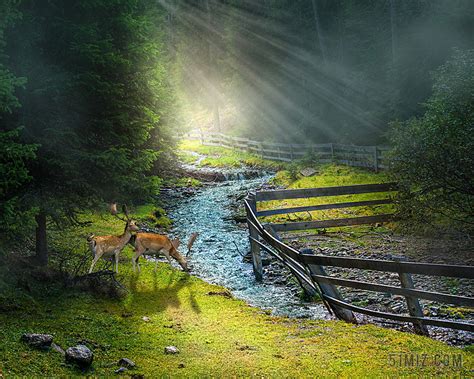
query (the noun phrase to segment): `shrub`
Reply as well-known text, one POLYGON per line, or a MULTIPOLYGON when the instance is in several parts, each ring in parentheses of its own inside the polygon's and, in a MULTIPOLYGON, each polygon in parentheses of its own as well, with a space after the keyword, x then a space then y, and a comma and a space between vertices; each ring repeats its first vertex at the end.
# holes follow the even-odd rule
POLYGON ((401 213, 413 221, 434 224, 450 225, 471 233, 474 228, 474 137, 474 50, 463 51, 455 50, 453 57, 445 64, 435 71, 433 93, 425 105, 426 112, 422 117, 413 119, 403 123, 394 123, 391 138, 393 146, 391 168, 392 174, 401 187, 400 198, 401 213))

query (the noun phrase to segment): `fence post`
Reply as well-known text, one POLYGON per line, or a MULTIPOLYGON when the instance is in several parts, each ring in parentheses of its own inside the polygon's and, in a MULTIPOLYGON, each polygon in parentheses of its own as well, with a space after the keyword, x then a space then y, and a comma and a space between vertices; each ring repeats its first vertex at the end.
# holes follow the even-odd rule
MULTIPOLYGON (((252 259, 253 267, 254 274, 257 281, 262 281, 263 277, 263 268, 261 258, 260 250, 260 246, 255 242, 250 239, 250 243, 252 259)), ((249 193, 247 197, 248 202, 252 210, 256 215, 256 197, 255 193, 249 193)), ((259 241, 259 234, 257 230, 248 222, 249 236, 259 241)), ((247 220, 251 219, 250 218, 247 209, 247 220)))
MULTIPOLYGON (((409 296, 405 296, 409 313, 411 316, 418 317, 424 317, 423 313, 422 308, 417 298, 409 296)), ((400 272, 398 273, 402 288, 414 289, 413 279, 410 273, 402 273, 400 272)), ((413 325, 416 333, 422 335, 429 336, 429 332, 427 328, 423 323, 419 322, 414 322, 413 325)), ((405 261, 405 257, 394 257, 393 260, 399 262, 405 261)))
MULTIPOLYGON (((329 306, 333 311, 337 318, 341 319, 347 322, 357 323, 356 318, 352 311, 343 308, 332 304, 328 301, 329 306)), ((334 298, 342 301, 343 299, 339 291, 334 285, 326 283, 318 283, 320 289, 323 294, 334 298)), ((319 265, 312 265, 308 265, 311 274, 318 275, 322 275, 327 276, 327 275, 323 267, 319 265)))
POLYGON ((335 159, 334 154, 334 144, 332 143, 330 143, 331 155, 331 159, 334 163, 334 157, 335 159))
POLYGON ((375 172, 378 172, 378 150, 377 146, 372 147, 374 148, 374 166, 375 172))
POLYGON ((289 145, 290 149, 290 159, 292 162, 294 158, 293 153, 293 145, 291 144, 289 145))
POLYGON ((259 144, 260 153, 262 160, 264 156, 264 154, 263 144, 261 141, 259 144))

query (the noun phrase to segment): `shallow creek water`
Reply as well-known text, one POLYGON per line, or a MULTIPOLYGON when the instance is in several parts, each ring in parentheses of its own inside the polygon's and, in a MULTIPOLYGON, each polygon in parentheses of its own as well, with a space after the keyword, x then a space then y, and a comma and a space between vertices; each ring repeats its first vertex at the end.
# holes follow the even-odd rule
POLYGON ((246 227, 239 226, 236 222, 231 219, 232 213, 230 207, 235 200, 235 195, 244 193, 262 186, 271 176, 266 176, 255 179, 245 179, 242 173, 229 173, 229 177, 236 179, 207 186, 199 190, 194 196, 169 202, 169 216, 174 222, 176 235, 180 237, 182 241, 187 241, 191 232, 199 232, 199 237, 193 246, 190 262, 192 273, 210 283, 221 285, 229 289, 235 297, 242 299, 251 305, 270 310, 273 314, 293 317, 328 318, 327 312, 323 305, 306 303, 299 299, 297 290, 286 285, 273 284, 269 281, 261 283, 256 282, 253 274, 252 263, 243 263, 241 254, 249 252, 248 232, 246 227))

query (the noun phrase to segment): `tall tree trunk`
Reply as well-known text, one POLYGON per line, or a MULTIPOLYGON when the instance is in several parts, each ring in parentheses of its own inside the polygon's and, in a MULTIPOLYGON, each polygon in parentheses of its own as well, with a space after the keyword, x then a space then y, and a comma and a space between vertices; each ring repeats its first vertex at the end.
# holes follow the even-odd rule
POLYGON ((317 4, 317 0, 312 0, 312 4, 314 17, 315 24, 318 37, 319 46, 323 60, 324 63, 327 63, 327 51, 325 45, 324 38, 321 25, 320 20, 317 4))
POLYGON ((208 38, 207 39, 208 68, 209 75, 208 78, 209 83, 209 90, 211 98, 213 116, 213 120, 214 128, 219 132, 221 132, 220 116, 219 111, 219 91, 217 90, 218 82, 217 84, 218 77, 217 79, 215 64, 212 49, 211 37, 211 33, 213 33, 213 23, 210 4, 210 0, 204 0, 205 11, 206 11, 208 29, 207 34, 208 38))
POLYGON ((390 13, 391 31, 392 53, 392 64, 395 64, 396 60, 397 41, 396 18, 396 7, 395 0, 390 0, 390 13))
POLYGON ((36 258, 39 265, 46 266, 48 263, 48 256, 47 239, 46 218, 46 214, 42 209, 39 214, 35 218, 37 224, 36 229, 36 258))

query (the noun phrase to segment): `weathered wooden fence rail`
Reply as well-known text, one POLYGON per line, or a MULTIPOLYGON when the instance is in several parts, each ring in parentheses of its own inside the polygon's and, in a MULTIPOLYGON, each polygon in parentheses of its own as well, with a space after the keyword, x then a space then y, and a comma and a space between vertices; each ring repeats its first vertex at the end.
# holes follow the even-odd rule
POLYGON ((187 134, 187 138, 200 140, 203 145, 224 147, 246 151, 260 156, 265 159, 289 162, 298 159, 300 159, 309 154, 315 155, 320 163, 329 163, 333 162, 358 167, 365 167, 377 170, 386 168, 388 164, 387 157, 388 147, 347 145, 331 143, 325 144, 285 144, 251 140, 246 138, 234 137, 219 133, 193 133, 187 134))
POLYGON ((474 298, 423 290, 414 288, 412 274, 474 279, 474 266, 446 265, 428 263, 406 262, 401 259, 387 260, 366 259, 317 255, 299 251, 284 243, 278 235, 278 231, 282 231, 325 228, 389 221, 393 215, 387 214, 343 219, 275 224, 261 224, 259 217, 285 213, 304 212, 312 210, 346 208, 387 204, 391 202, 390 195, 385 199, 374 201, 360 201, 270 210, 258 210, 258 203, 264 201, 327 196, 337 196, 351 194, 390 192, 397 190, 394 183, 376 184, 292 190, 260 191, 249 193, 245 200, 254 272, 258 281, 264 279, 260 252, 262 248, 285 264, 297 279, 302 287, 311 294, 319 294, 330 312, 334 313, 338 318, 351 322, 356 322, 354 312, 380 318, 413 323, 415 331, 420 334, 428 335, 427 325, 463 330, 474 332, 474 323, 439 319, 424 316, 418 299, 422 299, 456 305, 474 307, 474 298), (409 315, 403 315, 378 311, 354 305, 345 301, 336 286, 400 295, 406 298, 409 315), (397 273, 400 281, 400 287, 390 285, 330 276, 325 272, 325 267, 346 268, 397 273))

